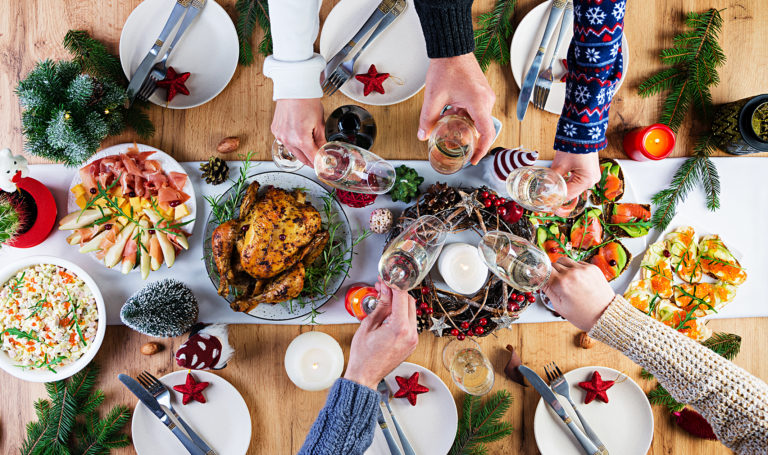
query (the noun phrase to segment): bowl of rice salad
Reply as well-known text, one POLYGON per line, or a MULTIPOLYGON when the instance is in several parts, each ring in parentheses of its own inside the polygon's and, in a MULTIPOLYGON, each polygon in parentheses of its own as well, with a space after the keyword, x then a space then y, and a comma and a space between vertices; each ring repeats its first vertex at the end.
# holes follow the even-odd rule
POLYGON ((69 377, 83 368, 93 359, 102 343, 106 328, 106 313, 103 298, 92 278, 81 268, 73 263, 59 258, 44 256, 34 256, 16 261, 0 270, 0 368, 21 379, 33 382, 47 382, 60 380, 69 377))

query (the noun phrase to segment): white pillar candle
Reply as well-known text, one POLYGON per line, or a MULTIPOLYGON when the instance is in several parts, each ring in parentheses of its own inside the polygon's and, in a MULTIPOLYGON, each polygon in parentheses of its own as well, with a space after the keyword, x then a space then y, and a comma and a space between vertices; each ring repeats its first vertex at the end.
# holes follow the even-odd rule
POLYGON ((322 332, 312 331, 297 336, 289 345, 286 351, 284 361, 286 372, 293 383, 302 390, 315 391, 327 389, 341 376, 344 364, 344 358, 342 348, 334 338, 322 332))
POLYGON ((461 294, 472 294, 478 291, 484 284, 487 278, 488 270, 480 257, 476 247, 465 243, 454 243, 444 247, 438 260, 438 269, 445 283, 454 291, 461 294))

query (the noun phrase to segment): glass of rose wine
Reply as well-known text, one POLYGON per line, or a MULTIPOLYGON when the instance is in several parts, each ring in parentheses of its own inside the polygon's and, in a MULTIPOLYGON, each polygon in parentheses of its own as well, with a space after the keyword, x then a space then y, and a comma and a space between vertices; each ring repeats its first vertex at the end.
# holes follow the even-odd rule
POLYGON ((587 192, 572 200, 567 200, 567 186, 566 179, 551 168, 539 166, 522 166, 510 172, 506 180, 506 185, 510 198, 526 209, 536 212, 554 213, 560 216, 569 217, 578 216, 586 207, 587 192))
POLYGON ((501 231, 489 231, 482 237, 477 247, 481 258, 491 272, 518 291, 533 292, 539 289, 546 283, 550 276, 552 268, 551 263, 545 252, 532 243, 513 234, 501 231))
POLYGON ((443 364, 450 372, 454 383, 466 393, 477 396, 485 395, 492 389, 495 379, 494 372, 489 360, 483 353, 478 343, 469 338, 461 340, 454 339, 447 344, 443 351, 443 364))

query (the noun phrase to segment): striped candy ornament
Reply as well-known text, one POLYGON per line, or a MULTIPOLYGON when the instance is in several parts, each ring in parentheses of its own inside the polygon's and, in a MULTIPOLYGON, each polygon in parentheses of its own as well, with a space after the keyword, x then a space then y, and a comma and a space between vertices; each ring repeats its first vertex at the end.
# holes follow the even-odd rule
POLYGON ((506 149, 501 147, 497 147, 492 152, 494 155, 494 173, 498 179, 505 181, 511 171, 520 167, 534 165, 538 157, 538 152, 519 147, 515 149, 506 149))

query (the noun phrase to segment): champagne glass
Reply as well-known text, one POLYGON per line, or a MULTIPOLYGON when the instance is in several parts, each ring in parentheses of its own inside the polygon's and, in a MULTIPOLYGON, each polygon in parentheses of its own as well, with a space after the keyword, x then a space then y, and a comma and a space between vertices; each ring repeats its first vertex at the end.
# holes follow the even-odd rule
POLYGON ((470 159, 474 152, 479 135, 471 119, 463 115, 449 114, 439 119, 433 129, 428 141, 429 161, 434 170, 442 174, 452 174, 458 172, 470 159))
POLYGON ((551 263, 545 252, 532 243, 513 234, 501 231, 490 231, 483 236, 477 247, 483 261, 492 273, 517 290, 525 292, 532 292, 542 287, 548 281, 552 268, 551 263))
MULTIPOLYGON (((359 193, 380 194, 385 194, 393 187, 396 179, 396 172, 392 165, 378 156, 367 150, 351 144, 336 141, 332 141, 323 145, 316 153, 314 159, 314 169, 316 174, 324 183, 341 190, 359 193)), ((294 171, 300 169, 303 165, 280 141, 275 140, 272 149, 273 161, 281 170, 294 171)))
POLYGON ((466 393, 477 396, 485 395, 491 390, 494 384, 495 376, 489 360, 483 353, 478 343, 469 338, 462 340, 454 339, 447 344, 443 351, 443 364, 450 372, 454 383, 466 393))
POLYGON ((523 166, 511 171, 506 180, 506 186, 510 197, 522 207, 535 212, 555 213, 560 216, 569 217, 577 216, 585 210, 587 194, 585 192, 572 200, 567 200, 567 186, 565 178, 550 168, 538 166, 523 166))

